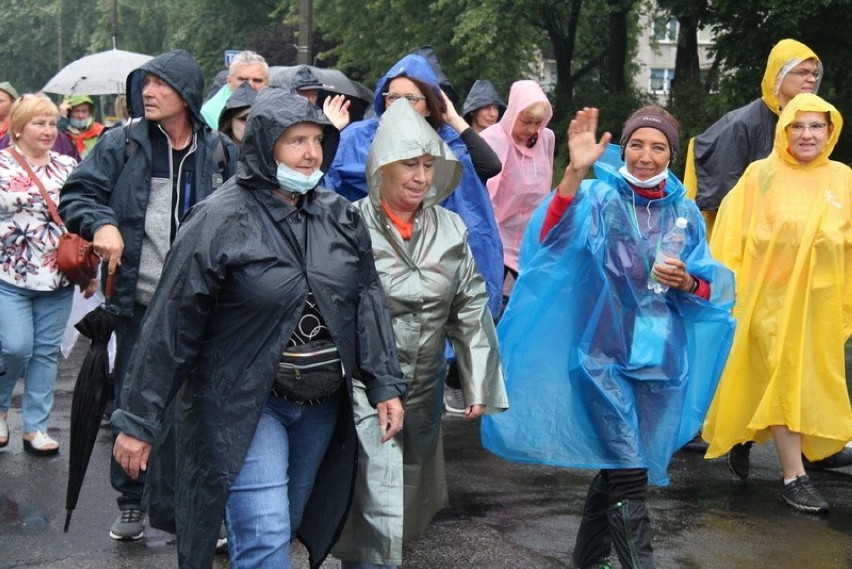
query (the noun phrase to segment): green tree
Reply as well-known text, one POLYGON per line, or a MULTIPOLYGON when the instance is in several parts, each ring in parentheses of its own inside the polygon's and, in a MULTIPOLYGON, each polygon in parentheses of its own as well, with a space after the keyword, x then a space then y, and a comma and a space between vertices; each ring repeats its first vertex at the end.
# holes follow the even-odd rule
POLYGON ((426 2, 410 0, 370 0, 357 4, 341 0, 317 0, 313 9, 317 27, 332 47, 317 54, 320 65, 338 67, 354 78, 370 86, 399 58, 423 45, 435 46, 443 69, 459 93, 463 95, 477 78, 488 78, 505 92, 512 81, 527 74, 537 40, 534 30, 523 22, 514 22, 498 10, 487 9, 488 2, 433 0, 426 2))
MULTIPOLYGON (((567 117, 577 106, 575 96, 579 91, 589 104, 611 103, 616 110, 609 114, 622 120, 627 109, 634 107, 639 99, 630 81, 631 57, 635 48, 635 23, 634 8, 639 0, 433 0, 426 2, 407 0, 368 0, 356 6, 342 0, 315 0, 314 13, 317 26, 333 47, 320 53, 319 58, 323 64, 336 67, 371 86, 395 60, 426 43, 436 48, 444 70, 460 93, 464 94, 476 78, 489 78, 504 94, 514 80, 535 75, 531 66, 537 52, 554 59, 558 80, 552 94, 555 108, 554 129, 561 135, 567 117)), ((295 2, 284 2, 291 14, 295 13, 295 2)))
POLYGON ((88 39, 77 32, 86 16, 86 2, 82 0, 52 0, 48 2, 36 0, 6 0, 0 4, 0 21, 2 28, 0 35, 0 52, 4 56, 0 73, 1 79, 11 81, 20 92, 39 90, 61 67, 85 53, 89 43, 88 39))
MULTIPOLYGON (((271 30, 278 30, 281 25, 281 19, 277 12, 277 2, 254 0, 249 2, 234 0, 177 0, 168 11, 169 22, 166 26, 169 32, 163 43, 163 49, 182 48, 188 50, 198 61, 208 79, 224 68, 224 51, 231 49, 257 51, 266 56, 258 47, 271 30)), ((269 58, 271 64, 286 64, 269 58)))

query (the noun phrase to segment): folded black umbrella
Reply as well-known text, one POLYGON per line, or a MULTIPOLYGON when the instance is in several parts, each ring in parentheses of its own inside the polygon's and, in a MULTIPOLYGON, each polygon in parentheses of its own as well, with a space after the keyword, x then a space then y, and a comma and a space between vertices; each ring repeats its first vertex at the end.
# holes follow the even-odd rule
POLYGON ((77 503, 82 485, 100 426, 101 420, 112 384, 109 380, 109 367, 108 344, 114 329, 116 309, 111 303, 114 286, 115 275, 110 275, 106 281, 105 294, 106 302, 83 317, 75 326, 79 332, 91 340, 90 348, 85 356, 78 375, 72 399, 68 481, 66 497, 66 517, 63 531, 68 532, 71 517, 77 503))

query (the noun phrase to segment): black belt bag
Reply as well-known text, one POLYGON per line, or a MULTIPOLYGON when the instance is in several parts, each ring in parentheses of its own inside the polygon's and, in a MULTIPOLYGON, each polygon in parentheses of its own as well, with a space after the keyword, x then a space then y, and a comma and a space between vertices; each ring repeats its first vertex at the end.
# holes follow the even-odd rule
POLYGON ((340 355, 335 345, 330 340, 318 340, 295 346, 288 347, 283 353, 272 388, 272 395, 287 400, 307 404, 319 403, 327 399, 340 389, 343 384, 343 370, 340 355))

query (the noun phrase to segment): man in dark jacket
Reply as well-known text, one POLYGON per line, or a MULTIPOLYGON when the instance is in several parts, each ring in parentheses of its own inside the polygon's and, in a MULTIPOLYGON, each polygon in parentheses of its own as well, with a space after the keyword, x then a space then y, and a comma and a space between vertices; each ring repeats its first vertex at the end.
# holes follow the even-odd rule
MULTIPOLYGON (((137 341, 142 318, 160 279, 165 257, 174 239, 182 218, 194 204, 208 196, 235 172, 236 154, 230 139, 210 131, 199 115, 203 88, 202 72, 194 59, 187 51, 177 50, 159 55, 131 73, 127 80, 128 107, 135 118, 126 128, 108 130, 81 165, 69 177, 63 189, 59 208, 69 230, 93 241, 95 250, 108 265, 108 274, 117 273, 113 303, 119 309, 116 329, 117 349, 114 373, 116 408, 121 408, 120 395, 131 350, 137 341)), ((118 503, 121 514, 111 528, 110 537, 119 540, 136 540, 144 535, 144 516, 141 504, 145 478, 131 479, 113 458, 111 469, 111 484, 120 493, 118 503)))
MULTIPOLYGON (((687 157, 687 171, 693 168, 697 186, 695 201, 701 210, 712 212, 709 221, 715 220, 715 213, 724 197, 733 187, 751 162, 767 157, 772 149, 776 123, 782 109, 796 95, 802 92, 816 92, 820 84, 822 65, 816 54, 807 46, 793 39, 783 39, 774 46, 769 55, 761 85, 762 96, 747 105, 729 112, 694 139, 693 151, 694 161, 687 157)), ((708 237, 712 229, 712 222, 708 227, 708 237)))
MULTIPOLYGON (((311 567, 318 567, 339 535, 351 500, 358 450, 350 396, 354 374, 365 384, 369 403, 376 408, 385 443, 403 428, 402 402, 408 387, 399 366, 389 311, 375 266, 369 233, 355 206, 336 194, 319 188, 322 136, 332 126, 322 112, 303 98, 273 87, 259 93, 247 123, 237 175, 189 214, 168 256, 162 279, 145 318, 122 394, 123 406, 113 414, 113 424, 121 430, 113 452, 132 476, 147 468, 148 512, 152 526, 176 532, 179 566, 184 569, 210 567, 223 511, 227 517, 231 560, 233 567, 288 567, 290 537, 296 534, 311 554, 311 567), (332 379, 332 389, 319 394, 285 384, 286 352, 306 343, 324 345, 333 365, 322 377, 332 379)), ((301 375, 307 387, 320 382, 309 368, 301 375)))

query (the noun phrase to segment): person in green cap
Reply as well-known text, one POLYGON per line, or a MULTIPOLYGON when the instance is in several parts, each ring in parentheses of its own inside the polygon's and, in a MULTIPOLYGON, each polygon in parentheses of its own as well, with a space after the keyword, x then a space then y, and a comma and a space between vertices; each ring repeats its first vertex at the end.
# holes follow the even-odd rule
POLYGON ((85 158, 88 153, 98 140, 105 129, 104 125, 94 120, 95 105, 91 97, 84 95, 75 95, 65 99, 60 107, 61 117, 59 125, 60 129, 67 134, 75 146, 81 158, 85 158))
POLYGON ((9 127, 9 116, 12 104, 18 97, 18 93, 8 80, 0 83, 0 137, 4 136, 7 132, 9 127))

